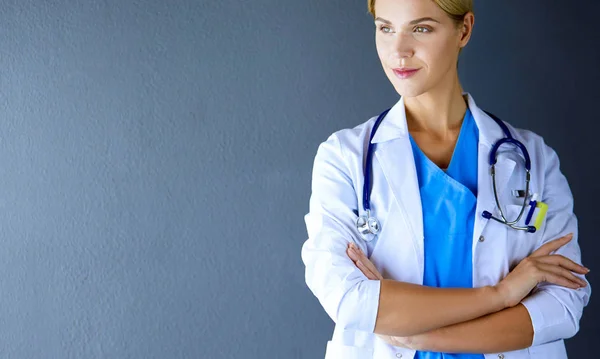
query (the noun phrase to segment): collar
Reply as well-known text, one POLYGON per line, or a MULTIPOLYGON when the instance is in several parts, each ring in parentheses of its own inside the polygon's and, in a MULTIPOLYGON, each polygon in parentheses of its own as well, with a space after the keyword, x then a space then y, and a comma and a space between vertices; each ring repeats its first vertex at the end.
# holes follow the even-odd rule
MULTIPOLYGON (((399 101, 392 107, 380 125, 371 142, 374 144, 401 138, 408 137, 408 132, 405 107, 403 96, 399 101)), ((472 96, 468 93, 463 93, 467 98, 468 106, 478 127, 480 136, 479 142, 490 146, 499 139, 504 137, 502 130, 494 120, 490 116, 477 106, 472 96)))

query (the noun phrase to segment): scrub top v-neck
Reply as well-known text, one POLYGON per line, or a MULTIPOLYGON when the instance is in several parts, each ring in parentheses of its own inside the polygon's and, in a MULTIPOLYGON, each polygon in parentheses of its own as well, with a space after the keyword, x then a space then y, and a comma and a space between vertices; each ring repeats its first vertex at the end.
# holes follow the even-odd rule
MULTIPOLYGON (((410 136, 417 173, 422 203, 424 234, 424 254, 425 260, 423 285, 444 288, 472 288, 472 242, 476 205, 479 131, 470 110, 467 108, 453 155, 447 169, 443 170, 429 159, 410 136)), ((458 354, 423 352, 417 352, 414 359, 484 359, 483 354, 458 354)))

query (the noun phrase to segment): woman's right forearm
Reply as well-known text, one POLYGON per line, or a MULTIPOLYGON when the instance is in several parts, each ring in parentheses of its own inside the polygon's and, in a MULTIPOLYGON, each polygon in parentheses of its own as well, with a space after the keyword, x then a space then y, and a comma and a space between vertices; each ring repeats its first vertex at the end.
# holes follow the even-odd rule
POLYGON ((499 311, 505 308, 504 301, 495 287, 469 288, 436 288, 389 280, 382 280, 379 301, 379 306, 375 328, 375 333, 385 335, 405 337, 419 334, 443 327, 475 319, 485 315, 499 311))

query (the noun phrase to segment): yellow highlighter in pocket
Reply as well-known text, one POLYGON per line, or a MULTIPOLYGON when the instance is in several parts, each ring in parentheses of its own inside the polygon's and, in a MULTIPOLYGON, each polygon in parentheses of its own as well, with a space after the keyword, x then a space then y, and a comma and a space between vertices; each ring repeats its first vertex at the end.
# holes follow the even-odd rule
POLYGON ((537 208, 538 209, 538 213, 534 223, 533 227, 535 227, 535 231, 538 231, 541 227, 546 216, 548 208, 548 205, 545 203, 537 200, 539 194, 535 193, 532 197, 530 203, 530 209, 527 215, 525 223, 528 227, 537 208))

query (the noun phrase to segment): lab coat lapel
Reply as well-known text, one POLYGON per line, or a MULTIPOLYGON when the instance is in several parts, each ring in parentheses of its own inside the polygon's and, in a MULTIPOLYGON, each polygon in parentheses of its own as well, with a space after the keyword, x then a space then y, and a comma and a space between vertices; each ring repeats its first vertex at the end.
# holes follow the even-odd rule
MULTIPOLYGON (((474 228, 473 238, 478 240, 486 225, 490 220, 483 218, 482 213, 487 210, 497 217, 497 208, 493 190, 491 174, 491 168, 489 164, 489 154, 492 147, 487 144, 479 143, 478 166, 478 196, 475 223, 474 228)), ((501 199, 509 180, 515 168, 516 164, 512 159, 500 156, 495 166, 496 173, 495 177, 498 194, 501 199)))
MULTIPOLYGON (((489 221, 482 216, 483 211, 488 211, 497 217, 498 213, 494 195, 489 160, 490 152, 494 143, 505 137, 503 131, 493 119, 477 106, 471 96, 467 94, 469 106, 479 130, 478 177, 478 196, 476 214, 473 237, 474 240, 478 239, 489 221)), ((516 166, 516 162, 506 156, 498 156, 495 168, 496 185, 499 197, 502 198, 503 194, 516 166)))
POLYGON ((394 196, 396 201, 400 206, 409 222, 413 236, 418 240, 423 239, 423 223, 420 193, 414 160, 411 146, 408 137, 398 139, 379 144, 375 154, 382 171, 390 185, 391 191, 394 196))
POLYGON ((375 163, 379 165, 389 185, 391 192, 403 215, 409 227, 417 254, 422 273, 423 266, 423 222, 420 192, 411 144, 408 135, 404 105, 403 100, 401 100, 392 108, 381 124, 372 141, 376 146, 374 154, 375 163))

